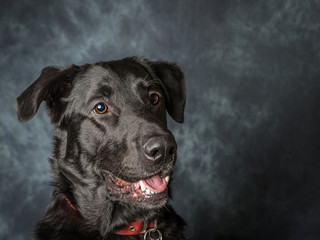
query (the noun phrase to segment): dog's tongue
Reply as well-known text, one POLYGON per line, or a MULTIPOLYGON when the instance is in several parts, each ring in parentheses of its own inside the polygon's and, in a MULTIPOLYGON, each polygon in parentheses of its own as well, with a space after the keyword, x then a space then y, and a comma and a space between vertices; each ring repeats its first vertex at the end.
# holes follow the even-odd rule
POLYGON ((158 193, 164 191, 166 189, 167 185, 166 181, 157 174, 147 179, 144 179, 143 181, 150 190, 156 193, 158 193))

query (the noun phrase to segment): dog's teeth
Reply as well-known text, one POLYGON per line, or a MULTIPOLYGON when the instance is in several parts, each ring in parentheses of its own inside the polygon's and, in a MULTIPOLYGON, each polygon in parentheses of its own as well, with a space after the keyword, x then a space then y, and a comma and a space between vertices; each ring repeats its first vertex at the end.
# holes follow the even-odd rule
POLYGON ((138 182, 134 183, 133 185, 135 189, 139 189, 140 187, 140 183, 138 182))
POLYGON ((146 190, 146 194, 150 194, 151 191, 147 188, 146 190))
POLYGON ((152 192, 151 190, 151 194, 154 194, 153 190, 152 192))
POLYGON ((170 178, 170 176, 166 176, 165 179, 165 180, 168 185, 170 178))
POLYGON ((146 187, 142 180, 140 180, 140 187, 142 192, 144 192, 146 189, 146 187))

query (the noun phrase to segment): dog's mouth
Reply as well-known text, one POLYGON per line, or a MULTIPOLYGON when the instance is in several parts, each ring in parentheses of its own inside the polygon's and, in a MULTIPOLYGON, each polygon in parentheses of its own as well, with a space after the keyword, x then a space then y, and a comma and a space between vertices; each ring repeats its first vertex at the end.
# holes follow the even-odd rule
POLYGON ((134 182, 128 182, 122 179, 115 176, 109 172, 104 172, 104 176, 108 190, 111 195, 115 195, 130 196, 131 199, 139 201, 148 199, 153 200, 161 199, 167 197, 168 192, 167 187, 170 179, 169 175, 163 178, 160 174, 155 174, 150 177, 134 182))

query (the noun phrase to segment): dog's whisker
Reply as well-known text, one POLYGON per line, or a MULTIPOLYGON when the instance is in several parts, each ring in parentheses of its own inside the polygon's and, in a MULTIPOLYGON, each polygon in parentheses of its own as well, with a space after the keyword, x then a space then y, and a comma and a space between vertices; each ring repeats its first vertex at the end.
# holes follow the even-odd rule
POLYGON ((168 210, 170 212, 172 211, 165 205, 164 208, 168 210))
POLYGON ((144 79, 144 80, 148 79, 146 78, 151 74, 147 73, 144 79))
POLYGON ((118 178, 120 175, 122 171, 125 167, 124 165, 120 170, 116 176, 118 178))

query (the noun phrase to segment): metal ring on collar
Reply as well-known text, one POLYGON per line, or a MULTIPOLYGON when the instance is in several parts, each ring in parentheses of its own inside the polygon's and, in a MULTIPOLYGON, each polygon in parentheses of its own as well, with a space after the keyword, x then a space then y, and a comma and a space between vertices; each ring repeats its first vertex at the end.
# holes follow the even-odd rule
POLYGON ((162 233, 158 230, 156 230, 153 228, 145 232, 144 236, 144 240, 147 240, 147 237, 148 235, 149 237, 148 239, 153 240, 162 240, 162 233), (152 233, 157 232, 158 234, 157 238, 153 238, 150 233, 151 233, 152 231, 152 233))

